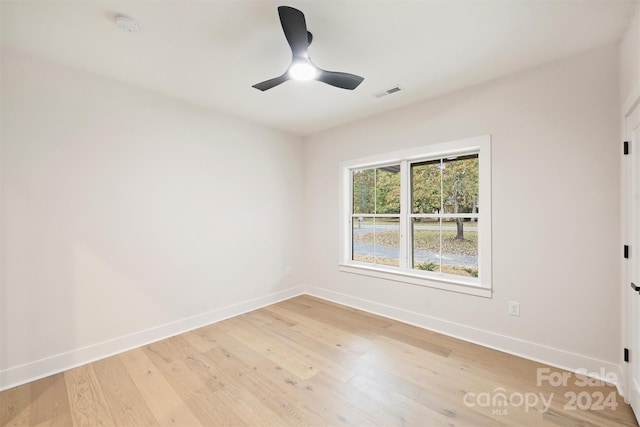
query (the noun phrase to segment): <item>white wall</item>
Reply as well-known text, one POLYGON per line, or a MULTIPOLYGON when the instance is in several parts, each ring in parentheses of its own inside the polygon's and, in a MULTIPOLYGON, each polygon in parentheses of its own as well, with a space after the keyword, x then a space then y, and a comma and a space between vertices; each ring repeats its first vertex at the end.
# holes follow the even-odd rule
POLYGON ((301 283, 299 223, 302 211, 302 150, 299 139, 107 79, 40 60, 3 51, 2 56, 2 212, 2 289, 0 305, 0 388, 117 351, 265 303, 292 295, 294 285, 301 283), (285 265, 294 268, 291 276, 283 276, 285 265))
POLYGON ((623 109, 625 108, 632 98, 637 96, 640 89, 640 12, 637 7, 634 14, 630 20, 629 27, 620 42, 619 50, 620 82, 619 80, 620 101, 623 109))
POLYGON ((619 236, 619 166, 620 148, 619 139, 617 46, 609 46, 463 91, 314 135, 305 141, 305 233, 307 281, 313 293, 430 327, 498 348, 573 369, 582 367, 592 370, 602 368, 619 372, 621 345, 619 315, 621 244, 619 236), (492 134, 493 248, 493 299, 489 299, 338 272, 339 249, 338 166, 341 161, 395 150, 484 134, 492 134), (511 300, 521 303, 521 317, 507 316, 507 302, 511 300))

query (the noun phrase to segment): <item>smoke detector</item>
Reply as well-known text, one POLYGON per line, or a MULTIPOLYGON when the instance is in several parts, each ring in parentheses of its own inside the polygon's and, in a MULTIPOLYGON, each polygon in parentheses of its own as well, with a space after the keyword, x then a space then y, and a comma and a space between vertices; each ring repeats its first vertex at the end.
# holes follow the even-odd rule
POLYGON ((115 19, 116 24, 121 30, 129 32, 136 32, 139 30, 139 26, 137 22, 132 18, 122 15, 118 15, 115 19))

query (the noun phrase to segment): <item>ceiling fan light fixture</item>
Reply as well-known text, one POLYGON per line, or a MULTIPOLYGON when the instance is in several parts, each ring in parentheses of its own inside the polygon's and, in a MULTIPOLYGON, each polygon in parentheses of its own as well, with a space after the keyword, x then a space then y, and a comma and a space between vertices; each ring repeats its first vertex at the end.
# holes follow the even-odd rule
POLYGON ((307 81, 312 80, 316 78, 318 74, 318 70, 311 63, 305 62, 299 62, 291 65, 289 71, 289 75, 292 79, 302 81, 307 81))
POLYGON ((283 31, 292 52, 292 62, 285 73, 279 76, 256 84, 251 86, 261 91, 266 91, 289 80, 316 80, 338 88, 353 90, 363 81, 363 77, 347 73, 323 70, 317 67, 308 58, 308 48, 313 38, 312 34, 307 30, 305 17, 302 12, 294 8, 286 6, 279 6, 278 11, 283 31))

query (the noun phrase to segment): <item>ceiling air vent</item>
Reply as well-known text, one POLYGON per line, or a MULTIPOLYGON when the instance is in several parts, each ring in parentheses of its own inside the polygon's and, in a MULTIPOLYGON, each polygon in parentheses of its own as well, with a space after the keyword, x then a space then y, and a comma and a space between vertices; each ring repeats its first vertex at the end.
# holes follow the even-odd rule
POLYGON ((376 98, 381 98, 394 93, 401 91, 403 89, 398 85, 392 87, 382 91, 372 94, 376 98))

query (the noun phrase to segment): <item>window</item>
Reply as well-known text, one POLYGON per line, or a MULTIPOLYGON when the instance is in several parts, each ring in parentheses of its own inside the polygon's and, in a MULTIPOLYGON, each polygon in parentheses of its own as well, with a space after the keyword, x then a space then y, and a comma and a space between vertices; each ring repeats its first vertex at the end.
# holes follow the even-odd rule
POLYGON ((491 257, 490 136, 483 136, 433 145, 374 157, 342 163, 342 248, 340 270, 482 296, 491 297, 491 257))
POLYGON ((368 263, 395 266, 400 266, 400 195, 401 184, 400 179, 400 164, 352 171, 352 256, 352 260, 368 263))

